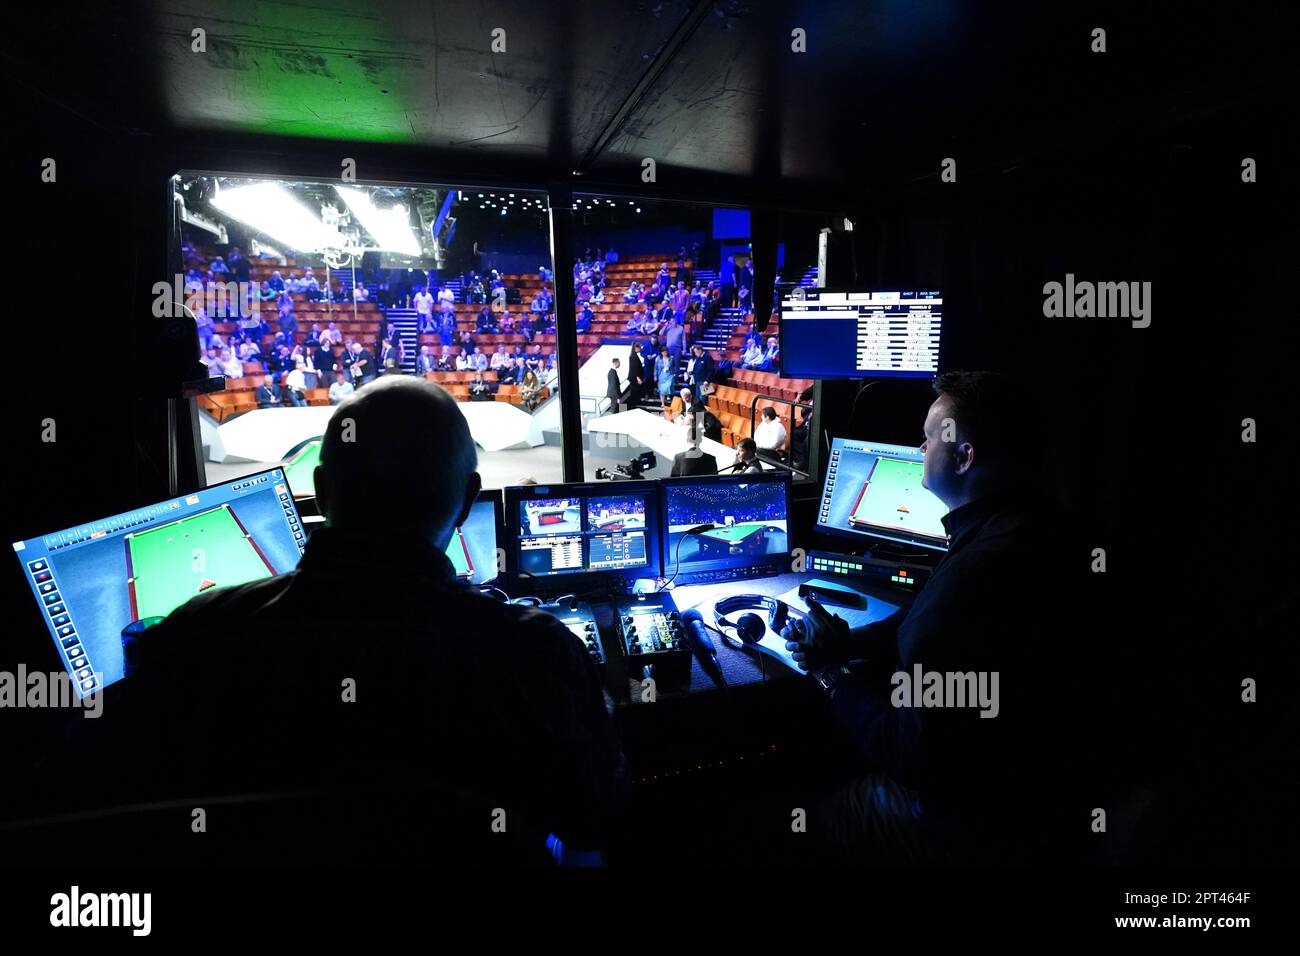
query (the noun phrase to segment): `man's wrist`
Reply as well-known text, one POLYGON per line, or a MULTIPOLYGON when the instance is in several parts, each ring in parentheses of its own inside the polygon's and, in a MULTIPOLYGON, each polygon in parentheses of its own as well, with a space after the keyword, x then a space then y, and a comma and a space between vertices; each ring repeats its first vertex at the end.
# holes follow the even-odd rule
POLYGON ((840 665, 833 665, 809 672, 811 676, 828 698, 833 698, 837 688, 851 673, 847 668, 840 665))

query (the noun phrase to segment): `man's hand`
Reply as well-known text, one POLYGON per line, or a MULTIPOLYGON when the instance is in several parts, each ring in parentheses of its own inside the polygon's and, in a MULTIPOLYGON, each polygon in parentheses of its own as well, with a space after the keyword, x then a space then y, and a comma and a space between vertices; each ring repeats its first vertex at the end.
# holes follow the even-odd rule
POLYGON ((850 626, 843 619, 828 612, 811 594, 805 600, 810 610, 810 614, 801 620, 793 620, 782 629, 781 637, 786 640, 786 649, 791 652, 796 663, 810 672, 843 665, 853 658, 853 643, 850 626))

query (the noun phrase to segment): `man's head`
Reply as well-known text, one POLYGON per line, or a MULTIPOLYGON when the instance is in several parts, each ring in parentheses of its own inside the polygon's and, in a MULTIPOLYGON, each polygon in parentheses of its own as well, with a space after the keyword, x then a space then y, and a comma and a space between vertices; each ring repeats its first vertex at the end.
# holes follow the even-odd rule
POLYGON ((1016 424, 1027 411, 1014 386, 999 373, 983 371, 956 371, 937 376, 934 382, 935 400, 930 407, 924 425, 924 442, 921 447, 924 457, 923 485, 938 497, 951 509, 1013 484, 1019 476, 1021 457, 1016 446, 1024 443, 1016 431, 1016 424))
POLYGON ((737 445, 737 460, 741 462, 747 463, 754 460, 757 456, 757 446, 755 442, 752 438, 742 438, 737 445))
POLYGON ((777 417, 775 409, 770 406, 763 408, 762 413, 764 420, 769 422, 774 421, 777 417))
POLYGON ((612 359, 612 366, 616 369, 620 367, 620 359, 616 357, 612 359))
POLYGON ((693 395, 692 390, 688 387, 684 387, 680 390, 679 395, 683 403, 684 408, 688 409, 693 406, 693 395))
POLYGON ((315 478, 319 506, 330 526, 399 536, 409 527, 440 549, 445 548, 455 527, 465 519, 481 487, 475 447, 465 419, 450 394, 427 379, 385 376, 340 404, 327 425, 315 478), (406 502, 399 518, 374 505, 377 487, 406 502))

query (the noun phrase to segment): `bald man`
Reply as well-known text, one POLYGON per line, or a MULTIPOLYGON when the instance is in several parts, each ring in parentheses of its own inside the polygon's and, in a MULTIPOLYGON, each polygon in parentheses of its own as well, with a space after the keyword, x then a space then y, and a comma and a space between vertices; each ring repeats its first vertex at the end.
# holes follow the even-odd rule
MULTIPOLYGON (((393 376, 378 379, 338 406, 327 425, 314 482, 325 526, 312 534, 296 570, 256 582, 208 591, 192 599, 143 636, 134 673, 123 688, 143 722, 132 734, 122 773, 152 778, 155 797, 172 794, 260 793, 365 784, 429 785, 500 814, 509 832, 545 853, 548 833, 557 836, 567 852, 600 849, 622 773, 622 760, 596 666, 565 626, 545 612, 497 601, 459 582, 445 551, 480 491, 475 445, 453 397, 429 380, 393 376)), ((323 842, 346 844, 347 833, 320 832, 323 842)), ((379 804, 374 821, 404 810, 379 804)), ((484 810, 482 826, 487 833, 493 817, 484 810)))

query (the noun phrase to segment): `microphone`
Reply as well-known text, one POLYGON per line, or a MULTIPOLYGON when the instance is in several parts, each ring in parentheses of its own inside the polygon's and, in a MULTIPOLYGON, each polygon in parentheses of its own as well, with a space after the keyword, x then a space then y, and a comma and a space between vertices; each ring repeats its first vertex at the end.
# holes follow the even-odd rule
POLYGON ((707 632, 702 613, 697 609, 691 608, 682 613, 681 621, 693 654, 699 662, 702 669, 718 688, 727 688, 727 683, 718 660, 716 649, 707 632))

